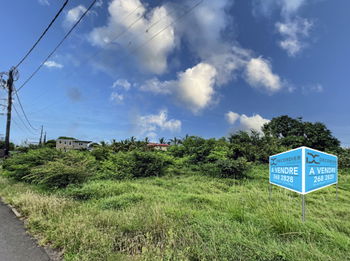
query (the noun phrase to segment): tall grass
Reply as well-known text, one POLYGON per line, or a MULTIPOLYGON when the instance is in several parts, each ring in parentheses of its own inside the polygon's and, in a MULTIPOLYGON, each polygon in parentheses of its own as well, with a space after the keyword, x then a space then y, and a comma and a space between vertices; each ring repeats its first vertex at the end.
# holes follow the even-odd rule
POLYGON ((295 193, 274 187, 271 200, 268 195, 268 167, 255 165, 250 174, 251 179, 237 181, 230 179, 221 179, 199 175, 170 176, 121 181, 94 181, 49 194, 42 192, 33 186, 14 183, 0 176, 0 195, 7 201, 17 206, 28 218, 28 228, 31 233, 40 236, 42 245, 49 243, 64 251, 64 260, 298 260, 350 260, 349 250, 350 246, 350 177, 344 174, 340 176, 339 197, 336 201, 335 187, 329 187, 307 195, 307 215, 305 224, 301 220, 301 198, 295 193))

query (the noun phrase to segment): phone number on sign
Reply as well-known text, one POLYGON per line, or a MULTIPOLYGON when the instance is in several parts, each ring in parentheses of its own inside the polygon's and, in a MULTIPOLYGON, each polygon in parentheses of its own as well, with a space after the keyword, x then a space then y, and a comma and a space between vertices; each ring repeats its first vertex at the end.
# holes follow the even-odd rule
POLYGON ((329 174, 331 175, 324 175, 314 176, 314 183, 317 183, 325 181, 333 180, 335 177, 335 175, 333 174, 329 174))
POLYGON ((293 183, 294 181, 294 177, 292 176, 287 175, 283 175, 273 174, 273 179, 276 180, 282 181, 290 183, 293 183))

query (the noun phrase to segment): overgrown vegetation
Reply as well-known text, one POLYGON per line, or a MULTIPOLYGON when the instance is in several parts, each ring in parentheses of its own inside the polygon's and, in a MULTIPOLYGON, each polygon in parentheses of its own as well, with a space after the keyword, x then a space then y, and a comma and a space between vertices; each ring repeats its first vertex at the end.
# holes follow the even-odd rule
MULTIPOLYGON (((346 175, 340 175, 340 200, 336 201, 333 187, 308 195, 308 223, 300 222, 299 199, 296 194, 275 188, 272 202, 268 200, 267 186, 268 168, 268 156, 299 146, 307 146, 337 154, 339 158, 339 166, 345 170, 350 167, 350 150, 341 148, 338 141, 322 123, 311 123, 283 116, 274 119, 263 127, 263 132, 236 132, 227 138, 208 139, 189 135, 182 139, 176 138, 169 141, 171 146, 167 152, 150 149, 147 145, 148 140, 138 141, 134 138, 118 142, 94 144, 92 151, 71 151, 66 153, 55 150, 52 141, 44 145, 23 150, 3 162, 0 180, 0 196, 18 207, 28 218, 28 227, 32 233, 40 236, 43 244, 47 243, 64 250, 64 260, 124 260, 131 259, 154 260, 347 260, 350 246, 350 216, 349 212, 350 180, 346 175)), ((162 137, 162 143, 167 141, 162 137)))

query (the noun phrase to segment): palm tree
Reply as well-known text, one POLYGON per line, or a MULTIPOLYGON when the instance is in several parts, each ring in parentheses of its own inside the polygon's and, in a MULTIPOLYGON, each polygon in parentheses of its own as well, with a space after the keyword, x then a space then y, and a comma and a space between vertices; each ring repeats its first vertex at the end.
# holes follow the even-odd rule
POLYGON ((159 139, 159 143, 161 144, 165 144, 166 140, 163 136, 162 138, 159 139))
POLYGON ((149 138, 147 137, 145 137, 144 142, 148 144, 149 142, 149 138))
POLYGON ((174 139, 170 139, 170 144, 174 145, 178 145, 181 144, 181 139, 180 139, 176 137, 172 138, 174 139))

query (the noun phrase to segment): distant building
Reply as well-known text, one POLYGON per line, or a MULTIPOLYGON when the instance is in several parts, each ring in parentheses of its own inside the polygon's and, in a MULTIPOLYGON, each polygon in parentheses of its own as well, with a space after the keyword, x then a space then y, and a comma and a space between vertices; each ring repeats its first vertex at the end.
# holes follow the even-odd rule
POLYGON ((91 142, 92 141, 85 141, 77 140, 73 138, 68 138, 62 139, 64 138, 60 138, 56 140, 56 149, 63 151, 74 150, 88 149, 91 142))
POLYGON ((39 144, 40 143, 36 140, 32 140, 26 139, 26 140, 22 142, 21 146, 26 147, 34 146, 38 146, 39 144))
POLYGON ((146 145, 150 148, 152 148, 156 150, 167 151, 169 146, 171 145, 167 144, 162 144, 154 143, 150 143, 146 145))

